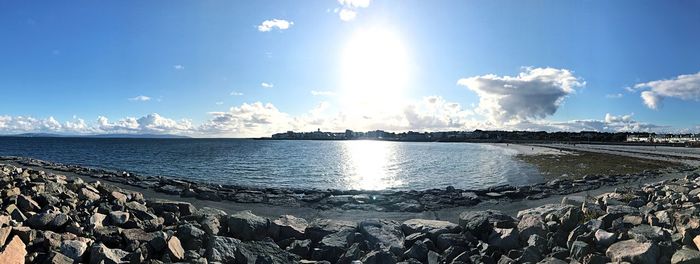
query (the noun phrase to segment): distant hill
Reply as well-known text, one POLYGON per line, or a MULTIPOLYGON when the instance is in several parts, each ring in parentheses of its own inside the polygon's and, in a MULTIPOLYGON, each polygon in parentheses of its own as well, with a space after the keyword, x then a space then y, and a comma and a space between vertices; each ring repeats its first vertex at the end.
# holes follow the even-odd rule
POLYGON ((82 135, 63 134, 43 133, 21 133, 23 134, 5 135, 3 136, 10 137, 45 137, 49 138, 54 137, 63 137, 86 138, 189 138, 191 137, 177 135, 167 134, 104 134, 82 135))

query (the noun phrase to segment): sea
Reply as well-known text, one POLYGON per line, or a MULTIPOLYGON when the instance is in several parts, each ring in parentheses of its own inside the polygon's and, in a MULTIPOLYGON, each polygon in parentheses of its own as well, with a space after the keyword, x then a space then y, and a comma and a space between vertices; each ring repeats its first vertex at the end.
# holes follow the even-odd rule
POLYGON ((29 157, 49 161, 113 170, 134 172, 142 175, 171 177, 218 184, 229 184, 256 187, 275 187, 355 190, 421 190, 451 186, 464 189, 479 189, 506 184, 516 186, 537 183, 544 180, 535 167, 516 158, 518 151, 493 144, 417 142, 400 142, 360 140, 346 141, 307 141, 228 139, 194 139, 188 138, 164 139, 116 138, 29 137, 0 137, 0 155, 29 157))

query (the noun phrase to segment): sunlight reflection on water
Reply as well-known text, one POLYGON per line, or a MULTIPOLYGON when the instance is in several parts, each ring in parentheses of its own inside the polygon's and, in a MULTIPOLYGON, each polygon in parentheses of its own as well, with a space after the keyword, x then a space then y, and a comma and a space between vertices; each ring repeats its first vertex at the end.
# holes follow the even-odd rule
POLYGON ((401 186, 403 182, 397 179, 397 171, 390 168, 389 167, 396 158, 396 145, 378 141, 345 141, 343 145, 343 150, 348 158, 345 161, 344 168, 345 180, 350 189, 355 189, 378 190, 401 186))

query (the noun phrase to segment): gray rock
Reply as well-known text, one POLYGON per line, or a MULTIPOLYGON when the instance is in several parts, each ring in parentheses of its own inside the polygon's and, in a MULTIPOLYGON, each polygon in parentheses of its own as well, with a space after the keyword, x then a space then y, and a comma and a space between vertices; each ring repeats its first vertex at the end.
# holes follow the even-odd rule
POLYGON ((239 240, 234 238, 219 236, 212 236, 209 240, 206 250, 206 257, 209 262, 230 263, 237 263, 236 260, 237 246, 242 242, 239 240))
POLYGON ((682 248, 680 249, 674 253, 671 259, 671 264, 700 264, 700 251, 695 250, 687 248, 682 248))
POLYGON ((96 243, 92 245, 90 253, 90 263, 97 263, 112 264, 125 263, 127 256, 129 253, 123 250, 119 249, 112 249, 107 247, 101 243, 96 243))
POLYGON ((320 219, 315 220, 307 227, 305 232, 307 236, 315 242, 320 241, 324 237, 330 234, 348 230, 354 230, 357 226, 356 222, 338 220, 320 219))
POLYGON ((395 256, 391 253, 387 251, 381 250, 376 250, 369 253, 363 258, 361 263, 366 264, 393 264, 397 263, 397 261, 396 256, 395 256))
POLYGON ((203 230, 209 235, 219 235, 219 234, 221 230, 221 225, 220 218, 216 216, 208 215, 204 215, 200 221, 200 223, 202 226, 202 230, 203 230))
POLYGON ((644 264, 652 264, 657 263, 660 253, 658 246, 649 242, 639 242, 632 240, 624 240, 613 244, 607 249, 606 254, 613 262, 620 262, 624 261, 628 262, 644 264))
POLYGON ((517 213, 517 218, 521 218, 525 215, 532 215, 541 216, 542 219, 546 218, 548 215, 553 214, 558 218, 567 212, 569 208, 574 208, 570 205, 556 204, 545 204, 545 205, 538 207, 522 210, 517 213))
POLYGON ((370 246, 379 246, 387 248, 396 255, 400 255, 402 253, 404 245, 404 235, 398 223, 394 221, 381 219, 377 220, 367 220, 363 221, 358 224, 358 231, 364 235, 365 239, 369 242, 370 246))
POLYGON ((603 248, 607 248, 608 247, 616 241, 617 236, 613 233, 608 232, 602 229, 599 229, 595 231, 595 238, 598 245, 603 248))
POLYGON ((108 214, 110 215, 110 219, 115 225, 119 225, 120 226, 126 223, 129 219, 130 215, 128 212, 116 211, 112 211, 108 214))
POLYGON ((273 232, 278 236, 280 240, 285 239, 292 238, 299 239, 303 239, 305 235, 305 231, 308 226, 308 222, 303 218, 299 218, 289 215, 282 215, 277 219, 272 222, 273 232))
POLYGON ((641 242, 652 241, 660 241, 669 240, 670 236, 663 228, 654 226, 644 225, 640 225, 634 227, 628 231, 629 236, 634 239, 641 242))
POLYGON ((546 237, 547 233, 545 224, 544 224, 539 216, 533 215, 528 214, 523 216, 519 222, 517 226, 520 233, 520 237, 521 241, 527 241, 531 235, 537 235, 542 237, 546 237))
POLYGON ((436 245, 439 250, 445 250, 453 246, 466 247, 468 242, 476 242, 477 239, 471 235, 472 234, 467 232, 465 233, 456 233, 458 234, 451 233, 441 234, 435 239, 436 245))
POLYGON ((424 233, 429 235, 433 239, 437 237, 438 235, 446 233, 457 233, 460 231, 460 227, 456 224, 447 221, 433 220, 415 219, 411 219, 403 222, 401 227, 405 235, 410 235, 414 233, 424 233))
POLYGON ((270 228, 270 221, 267 219, 253 214, 247 210, 245 211, 239 212, 228 216, 228 229, 232 236, 245 240, 260 240, 268 236, 270 228))
POLYGON ((419 240, 414 243, 404 254, 404 258, 413 258, 422 262, 428 261, 427 260, 429 250, 427 246, 424 242, 419 240))
POLYGON ((286 249, 286 250, 303 258, 305 258, 309 255, 312 241, 309 239, 305 239, 307 240, 296 240, 291 243, 286 249))
POLYGON ((556 258, 550 257, 548 257, 537 263, 540 264, 567 264, 569 263, 562 260, 556 258))
POLYGON ((206 235, 206 232, 189 223, 183 225, 178 226, 176 235, 182 243, 182 247, 186 250, 196 250, 204 247, 203 241, 206 235))
POLYGON ((582 241, 574 241, 571 246, 570 249, 570 255, 572 259, 575 259, 579 261, 583 261, 583 258, 588 255, 594 252, 595 250, 591 246, 586 243, 582 241))
POLYGON ((87 243, 77 240, 65 240, 61 242, 60 248, 60 252, 64 255, 74 260, 79 261, 81 260, 88 247, 87 243))
POLYGON ((505 250, 515 249, 519 247, 519 235, 517 229, 511 228, 510 229, 494 228, 494 229, 489 236, 487 241, 489 245, 505 250))
POLYGON ((497 225, 503 227, 515 227, 517 220, 510 216, 496 210, 488 210, 484 211, 470 211, 464 212, 459 215, 459 226, 463 228, 463 230, 471 232, 473 234, 480 235, 484 234, 485 235, 490 233, 494 225, 497 225))

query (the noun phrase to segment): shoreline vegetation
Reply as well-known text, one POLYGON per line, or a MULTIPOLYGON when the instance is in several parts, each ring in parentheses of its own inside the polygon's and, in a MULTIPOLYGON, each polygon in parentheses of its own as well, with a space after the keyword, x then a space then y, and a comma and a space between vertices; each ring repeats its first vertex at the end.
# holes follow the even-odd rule
MULTIPOLYGON (((700 208, 700 174, 690 171, 698 168, 677 168, 684 176, 632 187, 618 187, 613 191, 594 196, 566 196, 558 202, 520 210, 512 216, 497 210, 465 210, 454 222, 419 218, 400 221, 373 218, 359 221, 324 219, 306 219, 287 214, 271 218, 262 217, 249 211, 230 213, 214 208, 204 207, 197 208, 188 202, 147 198, 140 192, 117 187, 109 181, 132 183, 140 176, 21 158, 4 157, 0 163, 0 178, 4 186, 1 192, 3 210, 0 214, 0 260, 6 263, 163 263, 178 262, 201 263, 404 263, 595 263, 618 262, 643 263, 695 263, 700 260, 700 220, 697 216, 700 208), (85 181, 80 177, 69 177, 51 172, 58 170, 94 177, 94 181, 85 181)), ((590 181, 604 184, 657 176, 663 173, 647 171, 640 175, 587 177, 580 180, 555 179, 543 185, 560 192, 579 186, 591 186, 590 181)), ((523 188, 498 187, 483 195, 498 199, 524 192, 523 188)), ((202 198, 211 198, 202 185, 191 185, 202 198)), ((183 181, 161 178, 156 182, 172 184, 190 184, 183 181)), ((251 197, 271 196, 267 193, 241 192, 251 197)), ((366 198, 362 195, 345 196, 331 194, 327 197, 366 198)), ((151 188, 164 188, 149 185, 153 179, 146 177, 141 181, 151 188)), ((448 188, 440 192, 453 194, 456 190, 448 188)))

